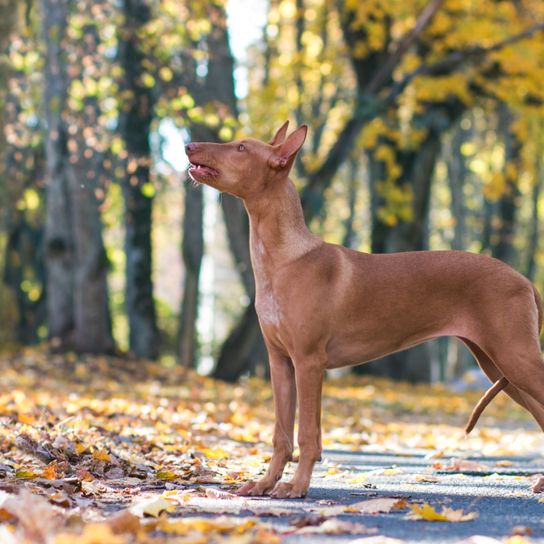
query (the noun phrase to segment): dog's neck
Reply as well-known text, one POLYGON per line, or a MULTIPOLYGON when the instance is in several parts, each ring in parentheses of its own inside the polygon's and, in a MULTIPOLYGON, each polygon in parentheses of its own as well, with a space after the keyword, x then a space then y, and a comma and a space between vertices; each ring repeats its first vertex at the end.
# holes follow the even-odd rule
POLYGON ((257 281, 261 272, 274 269, 300 257, 309 251, 322 244, 321 240, 310 232, 306 226, 299 197, 294 185, 288 177, 281 180, 275 180, 273 186, 267 188, 266 198, 259 194, 254 198, 246 198, 244 202, 250 221, 250 247, 252 263, 257 281))

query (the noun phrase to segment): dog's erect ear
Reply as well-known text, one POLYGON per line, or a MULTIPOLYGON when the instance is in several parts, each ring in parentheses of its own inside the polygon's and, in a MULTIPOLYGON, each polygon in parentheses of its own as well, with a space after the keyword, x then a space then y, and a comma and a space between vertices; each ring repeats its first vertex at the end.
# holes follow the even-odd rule
POLYGON ((286 121, 279 129, 276 133, 274 137, 269 141, 269 145, 275 146, 284 142, 288 127, 290 121, 286 121))
POLYGON ((308 128, 307 125, 302 125, 291 133, 281 145, 270 162, 270 165, 274 168, 283 168, 288 166, 290 168, 296 155, 304 143, 307 133, 308 128))

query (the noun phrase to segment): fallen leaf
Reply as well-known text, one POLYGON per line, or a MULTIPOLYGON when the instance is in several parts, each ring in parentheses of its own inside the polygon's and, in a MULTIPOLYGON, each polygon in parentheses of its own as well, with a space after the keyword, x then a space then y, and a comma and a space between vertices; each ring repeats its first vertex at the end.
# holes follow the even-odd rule
POLYGON ((457 472, 476 472, 489 470, 489 467, 481 463, 474 461, 464 459, 452 458, 447 465, 439 462, 435 463, 432 465, 435 470, 457 472))
POLYGON ((421 506, 417 505, 411 505, 409 506, 412 511, 405 517, 412 520, 439 521, 452 522, 466 522, 474 519, 479 515, 475 512, 464 514, 462 510, 454 510, 450 508, 443 508, 440 513, 427 503, 425 503, 421 506))
POLYGON ((237 534, 241 534, 254 527, 256 522, 252 519, 246 520, 235 518, 230 518, 222 517, 214 519, 192 517, 173 521, 164 518, 160 518, 157 527, 158 529, 167 533, 174 534, 182 536, 194 531, 206 534, 212 532, 226 533, 233 532, 237 534))
POLYGON ((83 531, 80 535, 65 532, 58 534, 54 540, 54 544, 125 544, 125 540, 123 537, 116 535, 108 524, 104 523, 90 523, 84 526, 83 531))
POLYGON ((415 479, 416 482, 421 483, 435 483, 439 481, 439 480, 440 479, 435 476, 429 475, 416 475, 414 479, 415 479))
POLYGON ((94 460, 105 462, 111 462, 111 459, 109 454, 103 449, 98 449, 94 451, 93 450, 92 456, 94 460))
POLYGON ((107 522, 114 534, 125 534, 123 533, 137 534, 141 526, 139 517, 135 515, 127 510, 123 510, 107 520, 107 522))
POLYGON ((243 500, 240 496, 219 489, 213 488, 206 488, 205 493, 206 497, 217 499, 230 500, 240 501, 243 500))
POLYGON ((143 517, 146 515, 154 517, 158 517, 162 511, 171 512, 177 507, 175 503, 160 496, 156 496, 151 498, 140 500, 129 507, 129 512, 138 517, 143 517))
POLYGON ((33 494, 26 489, 22 489, 18 496, 13 496, 5 500, 2 507, 18 519, 24 536, 21 540, 23 542, 48 542, 56 531, 60 524, 62 519, 59 509, 54 508, 47 500, 40 496, 33 494))
POLYGON ((30 470, 17 470, 15 474, 15 477, 19 479, 33 479, 39 477, 39 474, 36 473, 30 470))
POLYGON ((301 528, 296 531, 296 534, 367 534, 376 530, 370 529, 363 525, 363 524, 340 520, 335 518, 331 519, 328 519, 316 525, 308 525, 301 528))
POLYGON ((529 536, 533 534, 533 532, 532 528, 526 526, 518 525, 514 526, 511 530, 511 535, 514 536, 529 536))
POLYGON ((344 511, 350 513, 376 514, 377 513, 388 513, 392 510, 400 507, 404 507, 406 503, 403 499, 395 498, 377 498, 358 502, 347 506, 344 511))
POLYGON ((532 491, 535 493, 540 493, 544 492, 544 476, 540 475, 536 475, 538 476, 536 480, 534 482, 532 486, 532 491))
POLYGON ((174 480, 180 477, 179 476, 179 475, 175 473, 170 471, 163 470, 161 471, 156 472, 155 476, 160 479, 167 480, 174 480))
POLYGON ((346 481, 350 484, 360 484, 366 482, 366 481, 368 478, 369 477, 365 474, 362 474, 348 480, 346 481))

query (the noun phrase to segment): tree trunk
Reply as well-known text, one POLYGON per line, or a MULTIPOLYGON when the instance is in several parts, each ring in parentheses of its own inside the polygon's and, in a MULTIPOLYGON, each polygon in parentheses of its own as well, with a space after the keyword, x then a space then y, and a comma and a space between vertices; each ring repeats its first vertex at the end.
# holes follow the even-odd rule
POLYGON ((120 119, 120 130, 126 145, 127 156, 126 163, 126 174, 122 184, 125 206, 125 233, 126 279, 125 304, 129 326, 129 349, 135 356, 153 359, 158 355, 158 333, 153 295, 152 272, 152 195, 145 190, 150 185, 150 175, 151 153, 149 139, 153 113, 153 101, 152 90, 142 83, 142 77, 145 71, 142 65, 144 58, 139 45, 139 33, 151 17, 150 8, 146 0, 124 0, 123 9, 125 24, 120 32, 119 59, 124 72, 123 89, 132 94, 122 109, 120 119))
MULTIPOLYGON (((256 348, 259 339, 264 344, 254 305, 254 299, 245 309, 242 318, 222 346, 218 363, 212 377, 229 382, 235 382, 245 373, 249 372, 253 368, 252 363, 258 355, 256 348)), ((264 363, 267 359, 266 351, 260 355, 264 358, 260 361, 264 363)))
POLYGON ((88 166, 84 164, 75 164, 67 168, 69 190, 72 213, 72 222, 76 244, 75 258, 76 264, 74 279, 74 316, 75 328, 73 341, 75 349, 80 352, 91 353, 113 353, 114 345, 111 333, 111 323, 108 306, 107 271, 107 259, 102 241, 100 216, 95 193, 95 185, 92 180, 88 180, 88 166))
MULTIPOLYGON (((65 34, 69 15, 68 2, 61 0, 42 0, 43 28, 47 54, 45 66, 45 106, 47 118, 46 151, 47 174, 46 257, 48 280, 48 313, 50 336, 58 338, 63 345, 72 347, 80 352, 107 353, 114 349, 108 305, 107 277, 107 262, 101 234, 101 226, 97 195, 102 167, 102 153, 87 142, 100 125, 98 121, 99 107, 95 96, 87 96, 82 111, 73 111, 66 106, 67 89, 81 73, 82 67, 78 60, 84 57, 97 66, 104 60, 98 57, 99 37, 95 27, 91 25, 85 28, 85 39, 68 43, 65 34), (74 62, 68 67, 65 61, 65 51, 71 51, 74 62)), ((84 5, 78 5, 77 9, 90 9, 84 5)))
POLYGON ((21 211, 11 218, 5 253, 4 281, 13 291, 17 305, 18 317, 16 328, 16 340, 24 345, 37 344, 39 340, 38 330, 45 321, 45 274, 44 265, 40 249, 42 244, 43 230, 42 225, 33 225, 28 222, 25 213, 21 211), (34 284, 32 289, 26 289, 24 283, 31 278, 34 284))
POLYGON ((521 145, 518 139, 511 131, 511 125, 514 119, 512 113, 505 106, 501 106, 499 113, 499 125, 498 129, 503 138, 505 158, 504 174, 506 183, 505 191, 498 201, 497 220, 498 224, 493 236, 491 249, 493 257, 497 258, 515 267, 517 255, 514 245, 514 240, 519 193, 517 174, 519 168, 521 145), (512 174, 509 170, 509 166, 514 166, 516 172, 512 174))
POLYGON ((531 198, 532 209, 530 222, 529 239, 526 262, 525 275, 533 282, 535 278, 537 268, 536 257, 538 251, 540 238, 539 227, 539 203, 544 175, 544 170, 542 167, 542 159, 540 153, 537 157, 537 165, 535 169, 536 177, 534 181, 531 198))
POLYGON ((464 194, 464 188, 466 179, 469 174, 465 158, 461 151, 463 145, 468 139, 468 131, 458 125, 455 130, 450 142, 447 159, 447 166, 449 182, 451 194, 451 211, 455 222, 454 231, 454 237, 452 241, 452 249, 463 250, 466 248, 466 208, 464 194))
POLYGON ((351 248, 356 248, 357 244, 357 237, 353 227, 356 209, 357 191, 359 180, 359 176, 358 161, 352 157, 349 162, 348 177, 348 215, 344 223, 344 235, 342 245, 351 248))
POLYGON ((198 348, 196 323, 198 316, 199 292, 199 278, 204 249, 203 228, 203 190, 201 184, 193 185, 188 181, 185 186, 185 202, 184 209, 182 253, 185 270, 185 276, 178 337, 180 364, 187 366, 195 366, 198 348))
MULTIPOLYGON (((0 89, 5 90, 8 86, 8 81, 10 73, 6 54, 12 38, 12 34, 18 25, 19 12, 20 3, 16 0, 0 0, 0 89)), ((0 154, 3 154, 5 146, 5 126, 4 111, 0 116, 0 154)))
MULTIPOLYGON (((419 250, 427 249, 428 243, 425 233, 430 198, 431 184, 435 166, 440 150, 440 135, 431 130, 425 140, 416 151, 398 152, 398 161, 403 171, 398 181, 399 185, 411 188, 413 194, 412 215, 412 221, 399 221, 396 225, 392 226, 385 225, 380 219, 377 213, 379 207, 385 204, 384 200, 378 196, 372 211, 372 253, 384 253, 419 250)), ((371 185, 374 195, 380 194, 377 184, 380 180, 372 175, 377 170, 371 169, 371 185)))
POLYGON ((63 0, 41 0, 41 13, 43 34, 46 47, 46 57, 44 65, 44 95, 46 119, 45 147, 46 159, 46 208, 45 231, 45 256, 47 275, 47 318, 50 338, 64 346, 70 346, 75 327, 74 306, 74 238, 70 211, 66 165, 67 152, 65 127, 62 117, 66 105, 67 81, 65 58, 62 52, 68 17, 68 4, 63 0))

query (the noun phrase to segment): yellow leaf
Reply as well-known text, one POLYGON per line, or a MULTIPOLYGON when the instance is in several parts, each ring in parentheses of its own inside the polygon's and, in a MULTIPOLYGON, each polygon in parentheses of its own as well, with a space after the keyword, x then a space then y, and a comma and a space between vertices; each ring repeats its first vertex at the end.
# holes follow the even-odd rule
POLYGON ((16 478, 23 479, 33 479, 39 476, 38 475, 38 474, 30 470, 17 470, 15 474, 16 478))
POLYGON ((108 453, 103 449, 98 449, 100 450, 95 450, 92 455, 95 460, 106 462, 111 462, 111 459, 108 453))
POLYGON ((365 483, 368 477, 366 474, 362 474, 360 475, 348 480, 348 483, 351 484, 360 484, 365 483))
POLYGON ((173 480, 179 477, 179 475, 169 471, 164 470, 166 471, 159 471, 156 473, 156 477, 160 479, 167 480, 173 480))
POLYGON ((438 478, 434 476, 428 475, 416 475, 415 477, 415 481, 419 483, 436 483, 438 480, 438 478))
POLYGON ((110 526, 102 523, 90 523, 85 526, 82 534, 78 535, 71 533, 62 533, 56 536, 53 544, 102 544, 107 542, 109 544, 125 544, 125 538, 114 534, 110 526))
POLYGON ((209 459, 217 459, 228 458, 230 454, 226 451, 220 448, 201 448, 200 451, 209 459))
POLYGON ((242 534, 255 526, 255 521, 251 520, 246 520, 241 522, 236 518, 224 518, 212 519, 198 518, 194 517, 172 522, 165 518, 161 518, 158 523, 158 529, 167 533, 179 535, 184 535, 194 531, 202 533, 216 532, 225 533, 242 534))
POLYGON ((389 468, 391 469, 386 469, 381 473, 384 475, 396 475, 402 472, 402 470, 398 468, 389 468))
POLYGON ((466 514, 464 514, 462 510, 454 510, 450 508, 445 508, 440 512, 436 511, 432 506, 425 502, 422 506, 416 505, 410 505, 412 512, 407 517, 408 519, 417 520, 434 521, 457 522, 463 522, 472 520, 477 517, 477 513, 473 512, 466 514))
POLYGON ((42 472, 42 477, 46 479, 51 480, 57 479, 59 475, 58 476, 57 470, 58 464, 55 460, 46 466, 42 472))
POLYGON ((75 445, 75 449, 78 454, 80 454, 84 452, 89 449, 89 446, 80 442, 77 442, 75 445))

